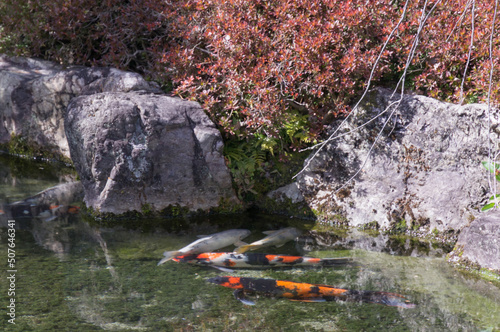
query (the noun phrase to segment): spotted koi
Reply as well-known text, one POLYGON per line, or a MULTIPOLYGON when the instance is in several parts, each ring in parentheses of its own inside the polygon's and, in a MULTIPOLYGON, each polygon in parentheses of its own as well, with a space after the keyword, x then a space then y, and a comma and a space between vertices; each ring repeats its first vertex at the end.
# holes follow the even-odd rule
POLYGON ((318 258, 298 256, 279 255, 259 253, 249 253, 237 254, 233 252, 205 252, 207 253, 182 255, 173 258, 174 261, 179 262, 195 264, 206 266, 229 268, 264 268, 302 266, 332 266, 346 264, 353 260, 350 258, 318 258))
POLYGON ((402 295, 395 293, 372 291, 362 291, 339 288, 333 286, 327 285, 304 283, 282 280, 242 277, 221 276, 208 279, 208 282, 214 283, 229 288, 235 289, 234 294, 235 298, 247 305, 255 305, 254 302, 246 298, 246 294, 261 294, 272 297, 281 298, 285 298, 293 301, 310 302, 319 302, 343 300, 344 301, 356 301, 379 304, 404 308, 414 308, 415 304, 411 303, 402 295))
POLYGON ((182 255, 197 254, 226 247, 233 244, 237 246, 243 245, 245 244, 241 240, 251 234, 250 230, 242 229, 232 229, 206 236, 198 236, 202 238, 176 251, 164 251, 164 257, 159 261, 158 266, 173 258, 182 255))

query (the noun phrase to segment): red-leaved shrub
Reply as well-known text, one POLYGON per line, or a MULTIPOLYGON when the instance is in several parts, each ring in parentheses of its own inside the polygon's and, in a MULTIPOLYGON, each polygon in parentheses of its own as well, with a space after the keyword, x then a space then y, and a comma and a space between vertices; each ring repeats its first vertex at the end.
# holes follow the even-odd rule
MULTIPOLYGON (((405 1, 355 0, 169 0, 45 0, 31 1, 3 0, 0 4, 0 51, 43 57, 61 62, 91 65, 109 65, 137 71, 171 88, 178 95, 201 102, 211 117, 226 134, 243 138, 256 137, 263 148, 270 150, 298 146, 312 139, 322 132, 323 125, 333 117, 348 112, 366 85, 373 65, 389 35, 402 15, 405 1)), ((421 21, 433 9, 418 36, 419 43, 408 71, 407 86, 434 97, 457 102, 461 96, 467 101, 485 101, 488 95, 490 67, 489 41, 493 19, 495 1, 435 1, 410 1, 402 23, 388 43, 375 72, 374 84, 395 85, 403 71, 421 21), (474 44, 470 50, 471 36, 474 44)), ((499 103, 500 18, 496 17, 493 39, 493 73, 492 102, 499 103)))

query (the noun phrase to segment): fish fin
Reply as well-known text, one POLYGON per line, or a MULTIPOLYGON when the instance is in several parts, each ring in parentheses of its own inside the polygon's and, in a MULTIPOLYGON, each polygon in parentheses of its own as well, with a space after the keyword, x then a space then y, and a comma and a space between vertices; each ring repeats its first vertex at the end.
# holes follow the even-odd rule
POLYGON ((244 292, 240 289, 236 289, 233 293, 233 294, 237 300, 238 300, 244 304, 247 305, 255 305, 255 302, 252 301, 244 297, 244 292))
POLYGON ((234 245, 238 247, 243 246, 245 246, 249 244, 243 241, 239 240, 234 243, 234 245))
POLYGON ((361 300, 365 302, 379 304, 389 306, 404 308, 410 309, 416 307, 416 304, 412 303, 404 296, 400 294, 394 293, 384 292, 370 291, 366 291, 361 293, 361 300))
POLYGON ((276 248, 280 248, 280 247, 284 246, 285 243, 280 243, 282 244, 278 244, 277 243, 276 248))
POLYGON ((327 301, 323 298, 305 298, 301 299, 290 299, 290 301, 303 302, 317 302, 317 303, 321 302, 325 302, 327 301))
POLYGON ((347 292, 350 290, 346 289, 343 289, 335 286, 323 284, 314 284, 317 286, 333 289, 343 290, 343 291, 347 292))
POLYGON ((329 266, 336 265, 347 264, 354 261, 352 260, 354 259, 347 257, 342 257, 340 258, 322 258, 320 264, 324 266, 329 266))
POLYGON ((50 217, 41 219, 45 222, 49 222, 54 220, 58 218, 57 216, 52 216, 50 217))
POLYGON ((379 295, 378 299, 374 299, 373 303, 380 304, 397 307, 410 309, 411 308, 415 308, 416 304, 412 303, 403 296, 404 295, 390 293, 380 292, 379 295))
POLYGON ((252 246, 250 245, 242 245, 244 246, 240 246, 236 248, 235 248, 233 252, 237 254, 241 254, 251 249, 252 246))
POLYGON ((163 254, 165 257, 162 258, 157 265, 159 266, 160 265, 170 260, 176 256, 181 252, 178 251, 165 251, 163 254))
POLYGON ((234 270, 227 268, 218 266, 210 265, 210 266, 223 272, 230 273, 234 273, 234 270))

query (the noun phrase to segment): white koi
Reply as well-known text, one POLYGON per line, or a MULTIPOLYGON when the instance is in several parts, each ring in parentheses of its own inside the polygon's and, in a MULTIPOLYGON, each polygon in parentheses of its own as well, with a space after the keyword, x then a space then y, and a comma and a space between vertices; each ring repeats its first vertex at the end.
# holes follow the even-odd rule
POLYGON ((247 245, 240 240, 252 234, 249 230, 243 229, 232 229, 203 237, 196 241, 176 251, 164 251, 164 257, 159 261, 158 266, 177 256, 191 254, 213 251, 233 244, 237 246, 247 245))
POLYGON ((268 236, 258 241, 254 242, 250 244, 240 246, 234 250, 234 253, 240 254, 245 252, 249 250, 255 250, 259 248, 267 247, 272 246, 281 247, 287 242, 293 240, 301 234, 301 231, 293 227, 288 227, 283 229, 274 231, 267 231, 262 233, 269 235, 268 236))

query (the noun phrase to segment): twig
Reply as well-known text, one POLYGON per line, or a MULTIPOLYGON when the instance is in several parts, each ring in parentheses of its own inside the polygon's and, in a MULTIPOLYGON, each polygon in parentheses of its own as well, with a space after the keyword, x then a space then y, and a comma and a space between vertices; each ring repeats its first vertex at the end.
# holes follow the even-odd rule
POLYGON ((472 2, 471 17, 471 39, 469 47, 468 55, 466 65, 463 76, 460 89, 460 96, 459 100, 461 105, 463 102, 463 89, 466 76, 469 65, 472 52, 472 50, 474 42, 474 34, 475 10, 475 0, 472 2))
POLYGON ((335 134, 336 135, 340 128, 346 123, 350 116, 356 112, 358 107, 368 92, 372 79, 381 57, 386 48, 388 44, 406 16, 409 0, 406 0, 400 20, 398 22, 391 32, 383 46, 373 66, 365 89, 363 94, 356 104, 353 109, 346 117, 332 134, 323 142, 316 144, 312 148, 317 148, 316 152, 308 160, 303 168, 297 174, 293 176, 293 180, 294 179, 306 170, 309 166, 312 161, 318 154, 323 148, 326 144, 336 138, 335 134))
POLYGON ((456 23, 451 31, 448 36, 446 40, 446 43, 448 43, 454 31, 457 27, 457 26, 461 25, 461 24, 466 13, 472 1, 473 0, 469 0, 466 4, 466 5, 463 12, 462 13, 459 19, 456 23))
MULTIPOLYGON (((493 151, 491 141, 489 135, 491 128, 491 96, 493 73, 494 69, 493 54, 493 39, 498 6, 498 0, 495 0, 495 4, 494 15, 492 20, 492 24, 490 37, 489 42, 489 57, 490 65, 489 82, 489 86, 487 98, 487 104, 488 132, 487 136, 488 146, 488 161, 493 164, 493 170, 497 169, 495 163, 500 152, 500 150, 492 159, 493 151)), ((497 194, 497 186, 492 183, 496 183, 495 173, 488 172, 488 181, 490 192, 494 193, 493 194, 495 206, 499 206, 500 202, 498 201, 497 194)), ((496 146, 495 150, 499 148, 496 146)))

